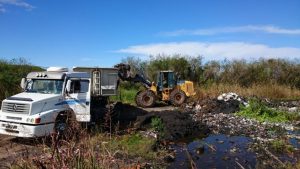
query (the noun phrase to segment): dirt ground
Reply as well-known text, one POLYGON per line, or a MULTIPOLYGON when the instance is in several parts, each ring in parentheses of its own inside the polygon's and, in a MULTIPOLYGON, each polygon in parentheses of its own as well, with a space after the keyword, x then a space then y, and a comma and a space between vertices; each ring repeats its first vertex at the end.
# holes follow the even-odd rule
POLYGON ((41 152, 42 148, 41 145, 41 141, 33 139, 22 139, 4 135, 0 135, 0 168, 6 168, 17 161, 21 158, 25 158, 29 155, 37 154, 41 152))

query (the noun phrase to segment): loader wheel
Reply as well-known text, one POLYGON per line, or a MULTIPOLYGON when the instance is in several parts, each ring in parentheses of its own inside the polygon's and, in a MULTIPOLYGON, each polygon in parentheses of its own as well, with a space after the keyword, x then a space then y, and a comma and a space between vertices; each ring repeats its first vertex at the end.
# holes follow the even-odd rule
POLYGON ((146 91, 141 91, 137 94, 136 99, 136 103, 138 106, 146 108, 147 107, 153 107, 153 106, 155 103, 155 95, 152 91, 148 90, 144 90, 146 91))
POLYGON ((170 95, 170 99, 171 103, 175 106, 179 106, 183 104, 184 103, 186 99, 186 95, 185 94, 182 90, 176 89, 177 90, 173 90, 170 95))

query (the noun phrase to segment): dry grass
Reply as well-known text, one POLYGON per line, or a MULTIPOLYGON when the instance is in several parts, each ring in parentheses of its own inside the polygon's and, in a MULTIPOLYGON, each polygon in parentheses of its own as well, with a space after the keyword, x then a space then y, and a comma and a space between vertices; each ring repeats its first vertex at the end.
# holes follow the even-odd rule
POLYGON ((222 93, 233 92, 245 97, 249 97, 255 96, 261 98, 278 99, 299 99, 300 97, 300 90, 298 89, 293 89, 287 86, 280 85, 276 84, 261 84, 253 85, 250 87, 246 88, 239 85, 219 84, 213 84, 209 86, 202 86, 198 88, 197 89, 197 93, 198 93, 196 97, 197 99, 201 99, 207 97, 215 98, 222 93))
POLYGON ((34 156, 29 154, 24 158, 19 159, 16 163, 13 164, 9 167, 14 169, 35 168, 63 168, 67 169, 76 168, 84 169, 117 168, 139 168, 148 164, 155 167, 164 164, 163 159, 164 156, 167 152, 163 150, 153 151, 152 147, 155 143, 154 139, 143 137, 138 134, 132 133, 120 136, 121 135, 111 135, 107 133, 97 133, 91 134, 84 132, 79 133, 79 139, 62 140, 52 137, 52 146, 46 146, 42 155, 34 156))

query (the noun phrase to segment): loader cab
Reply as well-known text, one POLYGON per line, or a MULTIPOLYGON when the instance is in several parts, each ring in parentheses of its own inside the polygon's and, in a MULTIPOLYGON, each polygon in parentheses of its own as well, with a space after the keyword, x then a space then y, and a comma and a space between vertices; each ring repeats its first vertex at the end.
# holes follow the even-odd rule
POLYGON ((169 71, 161 71, 159 72, 157 77, 158 77, 157 81, 158 87, 158 91, 163 91, 165 89, 171 89, 175 87, 176 86, 176 82, 175 73, 173 71, 167 70, 169 71))

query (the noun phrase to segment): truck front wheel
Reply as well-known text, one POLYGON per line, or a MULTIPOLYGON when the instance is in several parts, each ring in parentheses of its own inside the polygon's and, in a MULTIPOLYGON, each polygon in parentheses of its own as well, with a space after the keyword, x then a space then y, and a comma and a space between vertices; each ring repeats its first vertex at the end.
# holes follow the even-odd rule
POLYGON ((72 122, 70 115, 69 115, 65 113, 61 113, 57 116, 54 128, 56 134, 60 137, 65 137, 63 138, 70 137, 71 129, 70 130, 71 120, 72 122))

